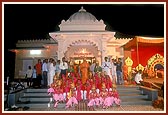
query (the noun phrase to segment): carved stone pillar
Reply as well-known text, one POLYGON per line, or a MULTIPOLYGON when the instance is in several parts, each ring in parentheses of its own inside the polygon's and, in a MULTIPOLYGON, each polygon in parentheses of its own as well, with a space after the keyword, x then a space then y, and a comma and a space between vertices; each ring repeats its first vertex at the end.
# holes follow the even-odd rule
POLYGON ((57 39, 58 43, 58 59, 61 60, 62 60, 62 59, 64 56, 65 51, 64 44, 64 39, 57 39))
POLYGON ((102 62, 104 62, 104 58, 107 57, 107 38, 102 37, 101 42, 101 52, 102 56, 101 59, 102 57, 102 62))

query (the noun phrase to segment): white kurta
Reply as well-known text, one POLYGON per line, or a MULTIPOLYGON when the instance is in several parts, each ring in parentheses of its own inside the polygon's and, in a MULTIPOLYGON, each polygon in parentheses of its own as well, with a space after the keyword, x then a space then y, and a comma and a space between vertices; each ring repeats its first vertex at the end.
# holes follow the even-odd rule
POLYGON ((55 67, 53 64, 54 63, 50 63, 49 67, 48 76, 49 77, 48 80, 48 85, 52 85, 50 84, 53 83, 53 76, 54 78, 56 68, 55 67))
POLYGON ((63 70, 68 69, 68 64, 65 62, 61 62, 59 66, 60 69, 63 70))
POLYGON ((116 65, 115 67, 114 63, 111 63, 112 76, 117 76, 116 71, 116 65))
POLYGON ((27 74, 27 78, 31 78, 32 76, 33 70, 32 69, 28 69, 26 73, 27 74))
POLYGON ((108 76, 109 74, 109 76, 112 81, 111 68, 111 63, 109 62, 103 62, 102 65, 103 73, 105 71, 108 76))
POLYGON ((143 81, 142 76, 141 74, 137 73, 135 76, 135 82, 139 84, 141 80, 142 81, 143 81))
POLYGON ((111 66, 112 77, 115 77, 116 82, 117 82, 117 78, 116 67, 112 61, 111 66))

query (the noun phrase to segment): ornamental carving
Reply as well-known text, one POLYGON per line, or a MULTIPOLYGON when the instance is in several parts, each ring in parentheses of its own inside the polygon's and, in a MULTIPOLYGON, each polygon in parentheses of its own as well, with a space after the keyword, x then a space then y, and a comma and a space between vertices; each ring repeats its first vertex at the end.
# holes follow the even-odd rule
POLYGON ((138 64, 138 66, 136 68, 137 71, 142 70, 143 72, 144 68, 141 64, 138 64))
POLYGON ((164 68, 164 57, 161 55, 157 53, 158 54, 153 55, 148 61, 148 68, 153 71, 154 71, 155 67, 155 65, 159 64, 163 66, 164 68))
POLYGON ((129 57, 125 60, 125 64, 128 66, 132 66, 133 64, 132 58, 131 60, 129 57))

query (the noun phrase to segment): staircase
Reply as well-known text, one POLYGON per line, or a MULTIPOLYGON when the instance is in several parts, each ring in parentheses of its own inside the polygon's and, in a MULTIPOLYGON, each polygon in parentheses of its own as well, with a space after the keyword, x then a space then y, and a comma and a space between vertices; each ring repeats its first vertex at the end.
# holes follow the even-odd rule
MULTIPOLYGON (((33 108, 41 108, 52 107, 54 106, 54 102, 52 96, 48 95, 47 93, 47 89, 26 89, 23 96, 19 98, 19 99, 16 105, 19 106, 24 107, 22 106, 27 106, 33 108)), ((58 104, 58 108, 60 107, 64 107, 65 105, 65 103, 60 103, 58 104)))
POLYGON ((120 85, 122 86, 117 86, 117 90, 119 94, 119 96, 121 100, 121 105, 152 105, 152 101, 149 100, 147 95, 143 95, 139 89, 139 87, 137 86, 124 86, 120 85))
MULTIPOLYGON (((22 97, 21 96, 16 104, 16 105, 22 107, 27 106, 33 108, 40 108, 53 107, 54 102, 52 96, 49 96, 47 93, 47 89, 25 89, 25 91, 22 97)), ((121 105, 151 105, 152 103, 152 101, 149 101, 147 95, 142 95, 141 92, 137 86, 117 86, 117 91, 119 92, 119 96, 121 100, 121 105)), ((59 103, 57 108, 65 108, 65 103, 59 103)))

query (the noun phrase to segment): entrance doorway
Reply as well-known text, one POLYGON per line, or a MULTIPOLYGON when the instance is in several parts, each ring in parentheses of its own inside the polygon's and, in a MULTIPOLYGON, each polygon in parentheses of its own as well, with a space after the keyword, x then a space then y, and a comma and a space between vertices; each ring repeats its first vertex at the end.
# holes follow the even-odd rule
POLYGON ((83 58, 87 58, 85 59, 89 62, 94 62, 92 61, 98 58, 98 51, 97 47, 91 46, 93 45, 89 45, 85 46, 83 45, 81 46, 73 46, 69 47, 67 51, 65 52, 65 56, 66 56, 68 60, 72 60, 77 64, 78 64, 80 60, 82 64, 83 61, 83 58))
MULTIPOLYGON (((82 64, 83 60, 84 57, 70 57, 70 60, 73 60, 75 64, 79 64, 80 61, 82 64)), ((97 59, 94 57, 85 57, 87 62, 90 63, 91 63, 95 60, 97 59)))

